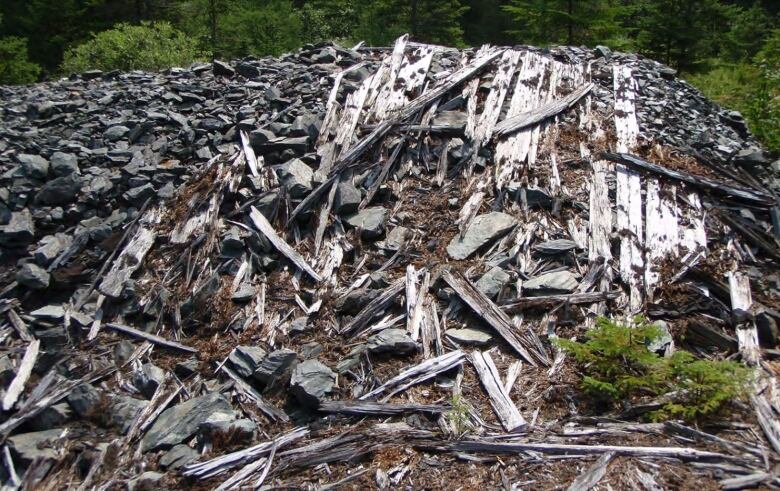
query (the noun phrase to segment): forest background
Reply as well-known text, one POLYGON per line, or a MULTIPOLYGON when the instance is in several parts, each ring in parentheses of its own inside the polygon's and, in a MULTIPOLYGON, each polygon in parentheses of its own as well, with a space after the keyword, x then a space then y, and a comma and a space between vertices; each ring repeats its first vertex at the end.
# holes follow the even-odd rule
POLYGON ((528 44, 538 46, 563 45, 606 46, 616 51, 635 52, 660 61, 678 70, 679 74, 723 106, 741 111, 757 138, 770 150, 780 153, 780 0, 750 0, 3 0, 0 4, 0 84, 26 84, 89 70, 158 70, 202 60, 279 55, 311 43, 333 41, 348 47, 362 40, 372 46, 388 46, 397 35, 407 32, 417 41, 463 47, 489 43, 497 45, 528 44))

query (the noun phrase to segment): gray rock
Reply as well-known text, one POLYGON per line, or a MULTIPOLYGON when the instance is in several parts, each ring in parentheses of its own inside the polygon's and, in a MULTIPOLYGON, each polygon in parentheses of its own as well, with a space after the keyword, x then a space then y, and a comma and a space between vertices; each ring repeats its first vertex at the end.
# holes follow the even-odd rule
POLYGON ((121 395, 114 397, 111 401, 110 417, 112 422, 119 430, 122 434, 126 434, 137 417, 144 408, 148 405, 148 401, 133 398, 128 396, 121 395))
POLYGON ((147 184, 138 187, 132 188, 123 194, 124 199, 131 204, 137 207, 142 206, 147 199, 152 197, 156 194, 152 184, 147 183, 147 184))
POLYGON ((182 443, 194 436, 201 424, 218 413, 234 414, 230 404, 220 393, 212 393, 194 398, 169 408, 163 412, 144 436, 141 442, 141 447, 143 452, 164 448, 169 448, 177 444, 182 443))
POLYGON ((28 177, 36 179, 45 179, 49 171, 49 161, 39 155, 25 154, 19 154, 17 158, 24 172, 28 177))
POLYGON ((161 468, 165 469, 174 470, 178 469, 199 458, 200 454, 195 450, 186 445, 181 444, 175 446, 169 451, 162 456, 159 462, 161 468))
POLYGON ((774 348, 778 343, 779 332, 776 320, 766 312, 762 311, 757 313, 755 318, 760 344, 769 348, 774 348))
POLYGON ((56 453, 54 449, 54 445, 61 440, 63 429, 52 429, 48 430, 14 435, 8 438, 7 443, 16 463, 25 468, 37 458, 48 460, 52 460, 56 458, 56 453))
POLYGON ((164 474, 154 471, 146 471, 127 482, 128 491, 152 491, 160 488, 160 481, 164 478, 164 474))
POLYGON ((505 234, 515 226, 516 221, 512 216, 499 212, 493 212, 482 215, 476 217, 466 231, 462 238, 457 235, 451 240, 447 247, 447 252, 453 259, 460 260, 467 258, 482 247, 505 234))
POLYGON ((418 348, 418 344, 408 336, 405 330, 390 328, 382 331, 369 337, 366 343, 366 347, 368 351, 375 354, 380 353, 405 354, 415 352, 418 348))
POLYGON ((495 299, 498 294, 511 279, 510 275, 498 267, 493 267, 488 271, 476 282, 475 286, 489 298, 495 299))
POLYGON ((411 234, 411 232, 405 227, 401 226, 397 226, 388 232, 384 241, 377 245, 385 250, 395 252, 399 250, 411 234))
POLYGON ((258 129, 253 131, 249 134, 250 144, 255 150, 259 150, 263 145, 272 140, 276 138, 276 135, 271 131, 267 129, 258 129))
POLYGON ((0 228, 0 243, 17 246, 29 244, 35 239, 35 227, 32 215, 29 209, 26 208, 21 211, 11 213, 11 217, 9 223, 0 228))
POLYGON ((120 140, 128 134, 130 130, 128 127, 121 125, 117 125, 112 127, 105 131, 103 135, 106 140, 113 142, 120 140))
POLYGON ((533 248, 538 252, 542 254, 553 255, 563 253, 574 250, 578 247, 575 241, 565 239, 557 239, 538 244, 533 248))
POLYGON ((336 214, 341 215, 348 214, 356 212, 362 199, 360 191, 353 185, 351 181, 343 181, 338 183, 333 205, 333 210, 336 214))
POLYGON ((54 175, 59 176, 66 176, 75 173, 79 173, 78 160, 75 154, 61 152, 55 152, 50 159, 50 168, 54 175))
POLYGON ((216 413, 215 417, 210 418, 201 424, 198 431, 201 434, 209 435, 220 434, 227 434, 229 433, 247 443, 252 440, 257 430, 257 425, 251 419, 235 419, 235 416, 228 415, 227 413, 216 413))
POLYGON ((310 359, 298 364, 293 371, 291 378, 291 391, 301 404, 311 407, 317 407, 325 398, 331 392, 336 381, 336 373, 332 371, 329 367, 314 359, 310 359))
POLYGON ((174 372, 180 379, 185 379, 193 375, 198 372, 198 366, 199 364, 197 358, 190 358, 190 359, 177 363, 174 368, 174 372))
POLYGON ((673 340, 672 336, 669 330, 668 325, 665 321, 659 320, 652 323, 662 332, 661 336, 646 344, 648 351, 649 351, 661 354, 665 353, 668 347, 672 344, 673 340))
POLYGON ((73 173, 66 176, 56 178, 51 180, 44 184, 36 195, 36 202, 49 205, 66 205, 72 203, 76 198, 81 188, 81 182, 77 174, 73 173))
POLYGON ((278 386, 282 380, 286 378, 287 375, 297 359, 297 355, 294 351, 287 349, 281 349, 269 353, 262 361, 253 374, 253 378, 259 382, 267 389, 278 386))
POLYGON ((361 229, 361 238, 370 239, 380 237, 384 231, 387 214, 387 209, 380 207, 370 207, 364 209, 356 214, 350 216, 346 218, 346 223, 352 227, 361 229))
POLYGON ((450 329, 445 332, 445 336, 460 344, 467 345, 483 346, 488 344, 492 341, 493 337, 490 333, 482 330, 471 328, 463 328, 461 329, 450 329))
POLYGON ((309 330, 308 317, 303 316, 295 319, 290 323, 289 330, 289 335, 292 336, 302 334, 309 330))
POLYGON ((53 261, 66 249, 72 244, 72 236, 60 233, 57 234, 46 236, 39 243, 39 247, 33 251, 33 256, 37 264, 41 266, 47 266, 53 261))
POLYGON ((606 61, 610 61, 612 54, 612 53, 611 49, 605 46, 598 45, 594 50, 594 54, 595 52, 596 56, 604 58, 606 61))
POLYGON ((297 137, 306 136, 313 140, 318 137, 322 121, 314 114, 309 113, 297 116, 290 127, 289 136, 297 137))
POLYGON ((147 399, 151 399, 157 389, 165 380, 165 371, 151 363, 145 363, 137 370, 133 371, 133 382, 136 387, 147 399))
POLYGON ((19 284, 34 290, 40 290, 48 288, 50 280, 50 275, 46 270, 33 263, 26 263, 21 267, 16 276, 16 280, 19 284))
POLYGON ((237 346, 230 353, 228 360, 237 374, 244 378, 249 378, 258 368, 267 354, 265 350, 260 347, 254 346, 237 346))
POLYGON ((256 293, 255 287, 250 284, 246 283, 242 283, 232 295, 231 298, 234 302, 241 303, 249 302, 251 300, 255 297, 256 293))
POLYGON ((294 159, 282 166, 278 169, 277 173, 283 185, 284 185, 291 197, 295 198, 299 198, 303 197, 312 191, 312 182, 314 174, 311 168, 299 159, 294 159))
POLYGON ((119 365, 126 363, 131 357, 135 350, 135 346, 128 340, 122 340, 115 346, 114 351, 114 355, 116 364, 119 365))
POLYGON ((35 310, 29 314, 37 319, 46 320, 50 320, 58 321, 63 319, 65 313, 64 308, 60 305, 48 305, 35 310))
POLYGON ((235 70, 227 63, 217 60, 212 61, 213 67, 213 72, 215 76, 219 76, 232 77, 235 75, 235 70))
POLYGON ((79 417, 83 417, 91 415, 101 400, 101 395, 100 391, 91 385, 86 383, 81 383, 69 392, 66 398, 67 402, 79 417))
POLYGON ((524 292, 571 292, 575 290, 579 283, 574 274, 569 271, 558 271, 556 272, 548 273, 537 276, 523 283, 522 287, 524 292))
POLYGON ((72 418, 72 413, 67 403, 60 403, 48 407, 42 411, 28 422, 29 428, 34 431, 42 431, 60 427, 72 418))

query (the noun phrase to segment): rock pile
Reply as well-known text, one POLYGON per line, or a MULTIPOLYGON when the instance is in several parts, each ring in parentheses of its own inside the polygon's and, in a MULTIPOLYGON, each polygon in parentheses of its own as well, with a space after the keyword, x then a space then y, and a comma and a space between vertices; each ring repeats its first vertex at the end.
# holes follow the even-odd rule
MULTIPOLYGON (((674 476, 730 483, 751 476, 755 485, 775 479, 764 467, 780 450, 774 376, 762 371, 746 420, 719 437, 678 424, 658 425, 587 418, 569 362, 550 339, 580 335, 599 316, 646 315, 670 333, 655 349, 661 352, 683 347, 704 356, 738 356, 751 365, 776 357, 779 217, 774 170, 737 113, 722 110, 662 65, 637 56, 580 48, 484 48, 464 51, 413 43, 404 35, 390 49, 314 45, 284 57, 208 63, 156 73, 89 73, 29 87, 0 87, 0 283, 3 479, 11 487, 182 488, 204 480, 218 489, 346 483, 383 488, 513 483, 555 476, 557 486, 600 473, 615 453, 625 455, 626 474, 610 477, 612 486, 675 486, 674 476), (575 467, 547 456, 557 453, 582 458, 575 467), (672 473, 642 463, 660 457, 672 473), (710 461, 690 468, 681 460, 710 461), (605 455, 591 466, 586 456, 605 455)), ((646 401, 613 416, 630 420, 655 402, 646 401)))

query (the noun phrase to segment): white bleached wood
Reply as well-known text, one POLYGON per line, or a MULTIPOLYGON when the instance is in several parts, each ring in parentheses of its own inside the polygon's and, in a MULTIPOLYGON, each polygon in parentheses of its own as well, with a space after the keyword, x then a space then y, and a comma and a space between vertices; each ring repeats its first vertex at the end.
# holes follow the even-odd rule
POLYGON ((599 457, 596 462, 592 465, 583 473, 578 476, 567 489, 567 491, 587 491, 596 486, 606 473, 607 468, 616 453, 612 452, 607 452, 599 457))
POLYGON ((35 338, 27 347, 20 363, 16 371, 16 373, 3 398, 2 405, 3 411, 8 411, 14 406, 24 389, 24 387, 31 374, 39 353, 40 341, 35 338))
POLYGON ((142 227, 124 249, 114 262, 111 269, 106 275, 98 288, 101 293, 112 298, 116 298, 120 296, 126 281, 130 279, 131 275, 140 267, 143 260, 155 241, 156 235, 152 228, 142 227))
POLYGON ((736 324, 736 333, 738 342, 739 350, 746 362, 754 365, 758 363, 760 355, 757 329, 752 317, 752 297, 749 279, 747 275, 741 272, 733 271, 729 273, 729 287, 732 312, 732 316, 736 324))
POLYGON ((317 282, 322 282, 321 278, 295 250, 283 239, 278 235, 268 220, 253 206, 251 208, 250 217, 253 223, 257 228, 273 245, 277 249, 298 267, 309 275, 313 279, 317 282))
POLYGON ((683 222, 688 224, 680 230, 681 234, 680 245, 689 251, 700 251, 706 255, 707 249, 707 236, 705 226, 705 219, 706 213, 704 210, 698 193, 693 191, 684 194, 687 205, 680 207, 680 215, 684 217, 683 222))
POLYGON ((477 148, 482 146, 483 144, 491 139, 502 110, 503 104, 516 70, 520 57, 520 52, 513 50, 505 52, 496 67, 491 89, 486 98, 483 106, 483 110, 478 119, 473 138, 475 144, 477 148))
POLYGON ((423 45, 415 48, 408 54, 405 55, 391 90, 388 95, 386 103, 382 105, 383 113, 377 112, 377 118, 381 118, 407 103, 410 95, 414 96, 417 91, 421 89, 426 78, 436 47, 428 45, 423 45))
POLYGON ((398 100, 396 96, 396 92, 404 88, 400 87, 403 83, 395 83, 401 73, 402 67, 406 59, 405 54, 409 36, 406 33, 398 38, 395 42, 393 51, 390 57, 390 68, 388 78, 379 91, 376 101, 369 109, 369 114, 374 116, 376 120, 384 120, 389 111, 395 108, 398 100))
POLYGON ((570 108, 576 103, 593 88, 594 84, 586 84, 576 89, 566 96, 550 102, 548 102, 530 110, 504 120, 494 128, 496 137, 503 137, 538 123, 554 116, 570 108))
POLYGON ((412 313, 409 328, 410 332, 410 336, 415 342, 420 338, 420 328, 423 317, 425 302, 430 282, 430 273, 425 270, 422 282, 419 289, 412 313))
POLYGON ((511 433, 516 432, 524 428, 527 424, 515 405, 502 385, 498 371, 489 353, 487 352, 474 351, 471 355, 471 361, 476 370, 482 384, 490 398, 491 405, 506 431, 511 433))
POLYGON ((650 302, 653 297, 654 289, 660 278, 659 268, 665 258, 677 255, 680 236, 681 234, 678 228, 678 213, 676 203, 676 188, 671 185, 664 185, 662 189, 657 179, 649 178, 646 181, 646 247, 647 265, 645 271, 645 277, 646 293, 650 302))
MULTIPOLYGON (((464 87, 462 92, 462 96, 466 101, 466 114, 467 116, 465 128, 465 135, 468 139, 472 139, 475 134, 477 126, 477 119, 478 99, 477 94, 480 83, 480 79, 477 77, 467 83, 464 87)), ((475 56, 475 60, 490 53, 490 45, 487 44, 480 47, 475 56)))
POLYGON ((589 204, 589 229, 590 239, 588 243, 589 251, 589 261, 593 262, 602 257, 608 266, 605 272, 604 278, 600 284, 599 290, 603 292, 610 290, 611 276, 611 267, 612 257, 610 241, 612 230, 612 207, 609 197, 609 191, 607 183, 608 163, 604 161, 592 161, 592 168, 589 204))
POLYGON ((246 131, 240 131, 240 136, 242 147, 246 161, 252 175, 256 177, 259 176, 259 172, 260 168, 257 157, 250 143, 248 136, 246 131))
POLYGON ((412 325, 415 307, 417 300, 417 287, 419 275, 413 265, 409 264, 406 269, 405 285, 407 320, 407 331, 410 335, 412 331, 412 325))
POLYGON ((424 381, 461 364, 465 358, 465 353, 458 350, 425 361, 415 366, 402 370, 397 376, 392 378, 377 388, 361 396, 359 400, 366 400, 374 398, 381 394, 385 393, 385 396, 379 402, 385 402, 393 395, 411 386, 424 381))

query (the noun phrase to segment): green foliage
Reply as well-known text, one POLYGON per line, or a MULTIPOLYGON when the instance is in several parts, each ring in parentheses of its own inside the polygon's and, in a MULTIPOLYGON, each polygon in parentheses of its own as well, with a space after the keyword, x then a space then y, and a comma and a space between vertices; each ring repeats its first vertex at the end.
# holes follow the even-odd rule
POLYGON ((31 83, 36 81, 40 72, 40 67, 36 64, 29 61, 27 51, 27 39, 9 36, 0 38, 0 84, 24 84, 31 83))
POLYGON ((460 395, 453 395, 451 401, 451 409, 446 414, 446 418, 454 429, 458 435, 462 435, 473 429, 469 418, 469 413, 467 405, 460 395))
POLYGON ((413 40, 424 42, 457 46, 463 45, 463 30, 460 23, 460 19, 468 9, 460 0, 367 0, 362 2, 358 12, 359 22, 353 34, 354 38, 363 40, 372 45, 387 45, 400 35, 409 31, 413 40))
POLYGON ((306 27, 303 34, 306 41, 311 42, 346 40, 351 39, 354 31, 357 26, 359 3, 355 0, 313 0, 306 3, 300 10, 301 23, 306 27))
POLYGON ((675 393, 659 410, 649 415, 653 420, 676 418, 693 420, 715 414, 721 410, 728 402, 745 396, 752 372, 738 363, 726 361, 697 360, 689 353, 680 350, 669 357, 662 357, 648 350, 647 346, 663 334, 657 327, 637 319, 633 327, 622 325, 605 318, 599 318, 595 326, 587 331, 585 343, 556 338, 557 345, 572 354, 586 372, 580 385, 585 392, 603 402, 620 402, 643 396, 658 397, 671 393, 675 393))
POLYGON ((119 24, 112 29, 94 35, 93 39, 67 51, 61 69, 68 73, 76 73, 91 69, 112 70, 116 69, 125 71, 134 70, 155 70, 177 66, 186 66, 198 58, 200 54, 195 42, 166 22, 150 23, 145 22, 140 25, 119 24))
POLYGON ((618 18, 627 10, 624 5, 607 0, 578 1, 574 0, 511 0, 501 8, 515 19, 516 27, 510 31, 520 43, 545 45, 552 44, 585 44, 592 45, 618 38, 620 29, 618 18))

